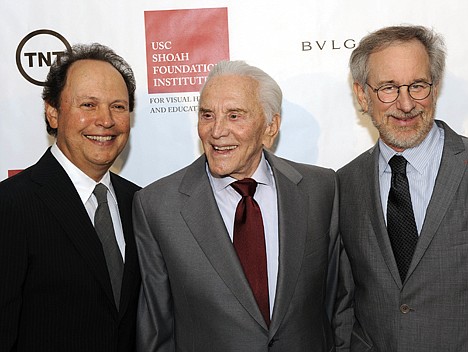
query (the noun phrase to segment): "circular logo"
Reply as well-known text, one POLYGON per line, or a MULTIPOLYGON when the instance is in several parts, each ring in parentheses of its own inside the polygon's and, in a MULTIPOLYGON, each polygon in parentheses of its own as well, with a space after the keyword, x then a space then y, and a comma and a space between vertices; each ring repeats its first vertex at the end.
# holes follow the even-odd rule
POLYGON ((45 81, 50 67, 55 60, 60 58, 66 50, 70 50, 71 47, 67 40, 60 34, 54 31, 46 29, 41 29, 32 32, 25 36, 18 45, 16 52, 16 62, 18 69, 24 78, 33 84, 41 86, 45 86, 45 81))

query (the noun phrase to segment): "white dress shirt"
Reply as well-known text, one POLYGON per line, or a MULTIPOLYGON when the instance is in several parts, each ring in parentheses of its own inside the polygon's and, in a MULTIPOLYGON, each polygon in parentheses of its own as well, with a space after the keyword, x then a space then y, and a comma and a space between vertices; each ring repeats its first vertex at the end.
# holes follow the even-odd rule
MULTIPOLYGON (((82 202, 86 209, 91 221, 94 227, 94 215, 98 205, 97 200, 93 193, 95 187, 97 183, 72 163, 63 153, 59 148, 55 142, 50 149, 53 155, 64 169, 70 178, 74 186, 77 191, 82 202)), ((125 243, 121 221, 116 196, 110 178, 109 170, 106 173, 100 181, 102 183, 107 187, 109 191, 107 194, 109 208, 112 219, 117 242, 124 261, 125 261, 125 243)))
MULTIPOLYGON (((270 166, 263 155, 258 167, 252 177, 258 183, 254 198, 261 209, 265 235, 269 294, 270 318, 273 312, 277 281, 279 248, 278 231, 278 217, 277 194, 274 177, 270 166)), ((231 240, 233 240, 234 223, 235 213, 237 205, 242 198, 240 194, 229 185, 237 180, 231 177, 216 178, 211 175, 207 164, 207 172, 214 195, 219 209, 231 240)))

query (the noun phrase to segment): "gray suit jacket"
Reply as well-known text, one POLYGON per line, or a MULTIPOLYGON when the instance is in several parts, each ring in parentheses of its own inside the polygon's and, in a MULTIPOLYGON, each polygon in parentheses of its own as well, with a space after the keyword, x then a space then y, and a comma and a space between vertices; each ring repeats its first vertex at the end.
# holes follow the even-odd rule
POLYGON ((134 205, 135 230, 143 278, 137 325, 137 347, 139 351, 149 352, 154 351, 240 352, 281 351, 333 351, 332 332, 325 310, 326 286, 329 251, 336 243, 335 211, 337 207, 334 171, 286 161, 266 152, 266 157, 272 167, 277 187, 279 208, 279 269, 276 298, 270 328, 266 326, 243 272, 219 211, 205 169, 206 160, 204 154, 190 166, 152 184, 136 194, 134 205))
POLYGON ((344 250, 342 254, 340 286, 335 321, 337 350, 349 351, 418 351, 423 352, 468 351, 468 139, 458 135, 443 122, 435 122, 445 130, 444 148, 440 168, 415 253, 405 281, 401 282, 387 232, 381 205, 378 174, 379 145, 366 152, 338 171, 340 187, 340 227, 344 250))

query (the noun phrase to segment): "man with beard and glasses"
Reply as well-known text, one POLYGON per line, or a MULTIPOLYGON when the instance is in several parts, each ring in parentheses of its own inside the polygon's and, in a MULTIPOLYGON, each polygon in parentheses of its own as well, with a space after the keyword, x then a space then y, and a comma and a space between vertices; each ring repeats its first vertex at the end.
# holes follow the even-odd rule
POLYGON ((377 144, 338 171, 340 190, 340 226, 342 238, 340 277, 335 312, 333 321, 337 351, 468 351, 468 172, 468 139, 457 134, 443 122, 434 119, 436 103, 445 66, 445 48, 442 38, 431 30, 420 26, 394 26, 381 29, 364 37, 351 55, 350 62, 354 92, 363 112, 370 116, 380 136, 377 144))

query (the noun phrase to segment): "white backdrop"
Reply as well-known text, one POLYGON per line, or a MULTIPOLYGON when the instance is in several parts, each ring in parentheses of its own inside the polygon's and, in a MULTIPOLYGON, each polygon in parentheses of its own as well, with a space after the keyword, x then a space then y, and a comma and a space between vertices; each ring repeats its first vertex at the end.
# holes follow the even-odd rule
MULTIPOLYGON (((151 113, 151 98, 181 96, 195 99, 196 93, 148 94, 144 12, 150 11, 184 9, 227 8, 230 58, 244 60, 263 69, 275 78, 283 89, 283 121, 276 154, 297 161, 316 164, 336 169, 342 166, 375 143, 376 135, 369 120, 358 112, 352 95, 348 64, 349 55, 362 36, 382 26, 405 23, 426 25, 433 28, 445 37, 448 50, 447 70, 437 109, 437 117, 446 121, 459 133, 468 134, 468 68, 467 51, 468 26, 463 25, 468 11, 468 2, 461 0, 445 2, 438 0, 396 0, 389 2, 365 0, 346 1, 342 0, 319 1, 291 0, 287 1, 245 0, 226 1, 198 0, 157 1, 83 0, 77 2, 55 0, 10 2, 0 0, 0 49, 1 54, 0 77, 0 180, 8 177, 8 170, 23 169, 37 161, 53 140, 46 134, 41 95, 42 87, 32 84, 21 75, 16 64, 16 50, 24 37, 37 29, 47 29, 60 33, 70 44, 99 42, 112 48, 132 65, 137 79, 137 103, 133 116, 133 125, 129 145, 114 166, 114 171, 143 186, 192 162, 201 152, 196 130, 197 112, 157 114, 151 113)), ((36 67, 37 74, 48 69, 36 67)))

